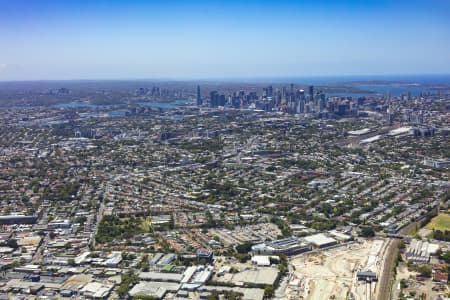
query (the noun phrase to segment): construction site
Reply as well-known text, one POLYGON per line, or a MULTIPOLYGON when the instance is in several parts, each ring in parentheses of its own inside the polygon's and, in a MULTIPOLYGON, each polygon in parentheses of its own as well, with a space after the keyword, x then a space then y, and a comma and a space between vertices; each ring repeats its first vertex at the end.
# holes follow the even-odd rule
POLYGON ((387 240, 379 239, 374 239, 370 240, 361 240, 350 243, 329 249, 318 250, 293 257, 291 261, 292 273, 286 292, 287 298, 292 299, 318 300, 329 299, 352 299, 357 300, 376 299, 376 286, 378 278, 382 272, 383 262, 383 258, 388 244, 387 240))

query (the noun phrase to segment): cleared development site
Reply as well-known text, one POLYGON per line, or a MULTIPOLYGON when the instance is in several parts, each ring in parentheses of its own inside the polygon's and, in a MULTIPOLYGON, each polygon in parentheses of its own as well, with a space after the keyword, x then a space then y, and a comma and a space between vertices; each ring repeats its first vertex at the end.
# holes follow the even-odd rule
POLYGON ((366 272, 380 274, 385 249, 388 242, 385 240, 375 239, 358 241, 335 248, 307 253, 294 257, 291 261, 293 273, 288 286, 286 294, 288 299, 306 299, 310 300, 333 299, 347 299, 351 294, 354 300, 367 299, 370 294, 374 300, 375 294, 376 282, 368 283, 365 281, 358 281, 358 272, 366 272))

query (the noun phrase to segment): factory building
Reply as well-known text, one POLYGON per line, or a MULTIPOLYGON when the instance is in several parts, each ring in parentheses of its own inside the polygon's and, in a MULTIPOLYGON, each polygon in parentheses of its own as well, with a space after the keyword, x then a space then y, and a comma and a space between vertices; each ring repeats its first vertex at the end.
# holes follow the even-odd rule
POLYGON ((430 259, 430 256, 436 254, 439 248, 439 245, 429 243, 429 242, 413 239, 409 245, 406 252, 406 257, 408 261, 411 261, 417 263, 428 263, 430 259))
POLYGON ((303 241, 295 237, 287 238, 270 242, 263 243, 252 246, 251 251, 253 255, 293 255, 304 252, 312 250, 312 248, 310 244, 303 241))
POLYGON ((309 236, 303 238, 306 242, 311 244, 315 246, 313 247, 320 248, 324 248, 336 245, 338 243, 335 239, 328 236, 322 233, 321 233, 309 236))

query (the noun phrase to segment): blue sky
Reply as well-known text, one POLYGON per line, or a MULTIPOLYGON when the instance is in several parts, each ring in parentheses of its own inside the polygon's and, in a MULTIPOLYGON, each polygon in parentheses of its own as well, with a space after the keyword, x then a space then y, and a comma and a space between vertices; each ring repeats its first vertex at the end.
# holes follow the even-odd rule
POLYGON ((187 79, 265 77, 360 75, 427 74, 450 74, 450 1, 444 0, 393 0, 289 1, 285 0, 271 1, 148 1, 118 0, 100 1, 0 0, 0 80, 47 79, 105 79, 158 78, 187 79))

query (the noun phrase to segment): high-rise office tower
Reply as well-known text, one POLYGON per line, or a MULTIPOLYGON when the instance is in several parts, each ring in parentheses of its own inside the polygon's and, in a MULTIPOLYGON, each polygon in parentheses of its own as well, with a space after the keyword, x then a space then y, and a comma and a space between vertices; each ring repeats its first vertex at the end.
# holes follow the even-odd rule
POLYGON ((304 113, 305 111, 305 101, 304 99, 300 99, 299 102, 298 114, 299 113, 304 113))
POLYGON ((197 98, 196 96, 197 101, 197 105, 199 106, 203 105, 203 101, 201 97, 200 89, 200 85, 197 85, 197 98))
POLYGON ((298 98, 304 100, 305 98, 305 91, 303 89, 299 89, 301 90, 298 90, 298 98))
POLYGON ((213 107, 218 107, 219 105, 219 95, 217 91, 211 91, 210 94, 210 106, 213 107))
POLYGON ((324 111, 326 104, 326 96, 322 91, 319 96, 320 97, 318 105, 318 111, 320 112, 324 111))
POLYGON ((305 94, 304 90, 300 90, 298 91, 299 97, 299 108, 298 113, 304 113, 305 111, 305 94))
POLYGON ((314 86, 312 85, 310 86, 309 87, 309 101, 314 101, 314 86))
POLYGON ((226 99, 225 95, 222 94, 221 96, 220 94, 218 99, 219 99, 218 105, 221 106, 225 106, 226 104, 226 99))

